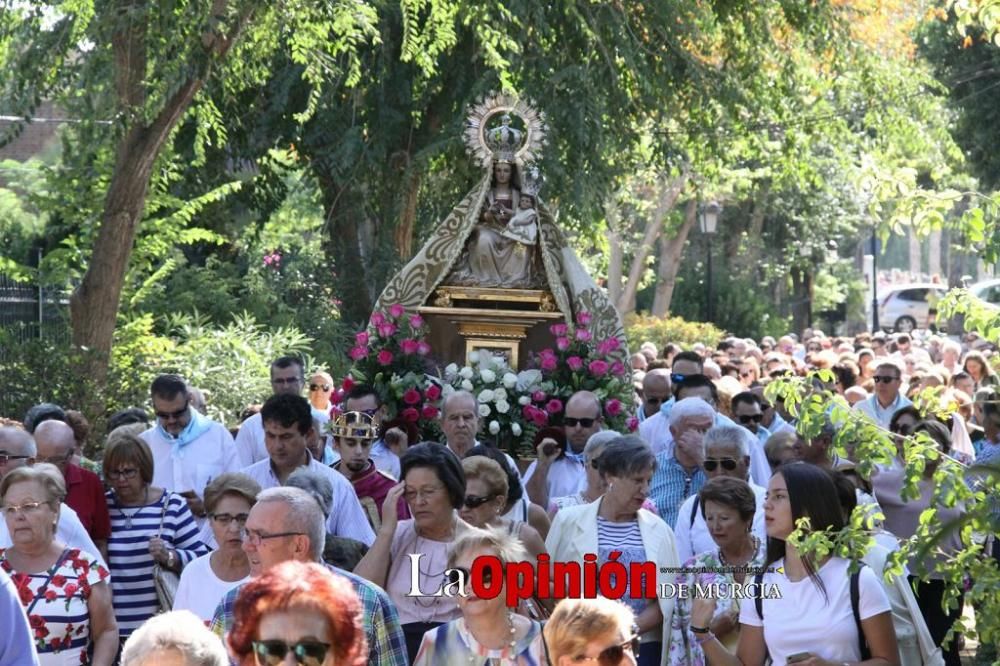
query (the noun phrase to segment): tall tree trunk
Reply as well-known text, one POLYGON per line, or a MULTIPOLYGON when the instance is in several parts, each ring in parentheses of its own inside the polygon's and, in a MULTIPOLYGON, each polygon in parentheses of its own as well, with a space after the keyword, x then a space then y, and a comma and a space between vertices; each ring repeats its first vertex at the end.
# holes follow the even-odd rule
POLYGON ((792 329, 800 333, 811 326, 812 316, 812 275, 810 270, 805 270, 800 267, 793 267, 791 271, 792 285, 792 300, 790 304, 792 316, 792 329))
POLYGON ((917 277, 922 271, 921 243, 913 229, 909 228, 907 232, 909 256, 909 271, 917 277))
POLYGON ((651 314, 656 317, 663 317, 668 314, 684 247, 697 218, 697 200, 692 198, 687 203, 685 208, 684 219, 676 234, 668 238, 665 234, 660 237, 660 252, 657 284, 651 314))
POLYGON ((413 256, 413 245, 418 199, 422 178, 419 172, 413 171, 406 179, 406 185, 404 193, 402 211, 399 221, 394 230, 394 239, 398 254, 403 263, 408 262, 413 256))
POLYGON ((930 232, 928 239, 929 258, 928 267, 928 274, 942 276, 942 263, 941 258, 942 252, 942 230, 936 229, 930 232))
MULTIPOLYGON (((116 31, 112 37, 117 102, 123 116, 132 120, 117 146, 113 173, 89 264, 82 280, 71 296, 70 305, 73 344, 89 351, 84 370, 101 386, 106 378, 121 294, 134 242, 144 211, 153 166, 164 144, 204 84, 214 62, 224 58, 251 17, 251 9, 246 9, 237 18, 228 35, 213 29, 200 36, 205 52, 205 59, 191 65, 191 76, 174 90, 152 122, 147 125, 137 123, 146 97, 146 25, 137 18, 116 31)), ((119 12, 137 17, 145 16, 145 0, 127 0, 119 3, 119 12)), ((227 0, 215 0, 209 15, 205 17, 207 26, 228 12, 227 0)))
POLYGON ((605 203, 605 214, 607 226, 607 235, 609 246, 608 286, 607 284, 609 298, 612 303, 617 303, 621 297, 624 254, 623 250, 621 232, 621 214, 617 203, 612 195, 605 203))
POLYGON ((360 227, 365 221, 363 208, 354 201, 349 185, 337 183, 328 173, 317 171, 317 180, 323 197, 328 229, 326 254, 333 258, 337 293, 341 301, 341 317, 352 325, 366 323, 375 303, 370 292, 370 278, 367 264, 364 258, 369 252, 369 248, 364 246, 360 227))

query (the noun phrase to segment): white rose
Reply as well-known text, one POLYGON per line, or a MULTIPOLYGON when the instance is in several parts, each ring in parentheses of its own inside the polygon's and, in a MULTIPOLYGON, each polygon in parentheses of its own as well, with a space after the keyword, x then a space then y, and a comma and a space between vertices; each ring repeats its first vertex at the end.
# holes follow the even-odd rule
POLYGON ((517 378, 517 388, 521 391, 532 391, 536 385, 541 382, 542 376, 541 371, 537 369, 530 369, 518 373, 517 378))
POLYGON ((510 409, 510 404, 504 400, 496 402, 495 406, 498 413, 503 414, 507 414, 510 409))
POLYGON ((494 401, 507 400, 507 391, 502 388, 494 389, 494 401))
POLYGON ((490 406, 486 404, 480 404, 478 408, 478 412, 479 416, 484 418, 489 416, 491 412, 490 406))
POLYGON ((492 390, 486 389, 481 391, 477 397, 477 401, 480 403, 488 403, 494 400, 494 394, 492 390))
POLYGON ((511 424, 511 431, 514 436, 520 436, 522 433, 522 428, 517 422, 511 424))
POLYGON ((479 363, 480 359, 480 355, 478 351, 473 351, 468 354, 468 361, 473 364, 479 363))
POLYGON ((472 368, 468 366, 464 366, 459 372, 459 374, 462 378, 467 380, 471 380, 474 374, 472 368))
POLYGON ((459 370, 457 364, 452 363, 445 367, 445 376, 455 376, 459 370))
POLYGON ((494 371, 487 369, 482 369, 480 375, 481 378, 484 383, 489 384, 493 383, 496 379, 496 375, 494 371))
POLYGON ((473 386, 470 380, 466 379, 461 382, 460 386, 462 390, 469 391, 473 390, 473 386))
POLYGON ((490 434, 497 435, 500 431, 500 424, 495 420, 490 422, 488 427, 490 434))
POLYGON ((523 395, 518 398, 518 404, 522 406, 526 406, 526 405, 530 404, 531 400, 530 396, 526 395, 523 395))
POLYGON ((512 389, 516 386, 517 382, 517 376, 509 372, 504 375, 502 379, 504 386, 508 389, 512 389))

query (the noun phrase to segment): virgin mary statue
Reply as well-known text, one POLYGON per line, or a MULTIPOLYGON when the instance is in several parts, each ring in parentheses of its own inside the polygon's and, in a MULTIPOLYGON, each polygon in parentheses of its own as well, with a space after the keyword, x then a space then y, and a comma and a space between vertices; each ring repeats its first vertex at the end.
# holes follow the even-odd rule
POLYGON ((465 135, 467 145, 484 168, 484 176, 436 228, 422 248, 387 285, 376 304, 376 311, 399 302, 409 313, 424 305, 438 286, 456 286, 511 289, 536 289, 548 291, 567 322, 573 322, 579 311, 591 314, 590 330, 597 340, 616 335, 621 342, 620 350, 626 349, 622 318, 570 248, 547 207, 537 196, 541 181, 536 167, 532 166, 544 144, 546 129, 541 115, 526 102, 503 95, 494 95, 471 108, 465 135), (511 126, 512 116, 522 119, 524 130, 511 126), (490 121, 499 118, 499 123, 491 126, 490 121))

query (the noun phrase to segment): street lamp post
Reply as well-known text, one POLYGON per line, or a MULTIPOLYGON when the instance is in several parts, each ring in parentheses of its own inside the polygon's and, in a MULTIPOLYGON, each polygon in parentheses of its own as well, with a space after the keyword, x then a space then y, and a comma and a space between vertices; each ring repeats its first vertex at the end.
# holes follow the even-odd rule
POLYGON ((712 201, 702 206, 699 218, 700 229, 705 238, 706 250, 706 284, 707 288, 706 301, 706 321, 710 323, 713 319, 712 278, 712 253, 711 238, 717 231, 718 218, 722 210, 722 206, 716 201, 712 201))
POLYGON ((879 317, 878 289, 877 266, 878 246, 875 227, 873 226, 871 240, 872 268, 872 333, 876 333, 880 330, 879 317))

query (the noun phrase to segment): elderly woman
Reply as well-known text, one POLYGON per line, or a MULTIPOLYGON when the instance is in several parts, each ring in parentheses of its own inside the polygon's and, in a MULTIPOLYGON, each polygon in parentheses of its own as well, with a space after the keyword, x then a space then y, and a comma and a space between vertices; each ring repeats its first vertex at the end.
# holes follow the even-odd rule
POLYGON ((65 487, 60 473, 53 465, 41 464, 34 467, 21 467, 8 472, 0 482, 0 499, 5 520, 14 544, 0 551, 0 566, 14 582, 30 623, 40 664, 56 666, 69 663, 108 666, 113 663, 118 647, 118 633, 107 580, 109 574, 93 554, 65 546, 54 538, 60 503, 65 494, 65 487), (88 656, 88 645, 92 645, 92 661, 88 656))
POLYGON ((454 598, 436 594, 442 587, 450 546, 469 526, 457 515, 465 500, 465 477, 460 461, 448 448, 435 443, 422 443, 409 448, 400 460, 402 481, 390 490, 383 505, 383 521, 373 545, 353 572, 384 588, 398 609, 410 661, 415 658, 424 634, 443 623, 457 618, 460 613, 454 598), (398 521, 396 508, 399 497, 405 497, 413 518, 398 521), (414 569, 421 595, 409 595, 414 583, 414 569))
POLYGON ((549 516, 543 508, 529 500, 523 486, 519 473, 508 456, 495 446, 480 444, 468 450, 463 457, 484 456, 497 462, 504 470, 508 480, 507 502, 504 508, 503 517, 510 520, 526 522, 538 532, 543 540, 547 535, 550 525, 549 516))
MULTIPOLYGON (((631 563, 655 562, 661 567, 677 567, 678 561, 673 533, 662 519, 641 507, 648 495, 651 480, 656 467, 656 458, 642 439, 636 436, 625 436, 609 442, 600 458, 600 472, 607 484, 607 490, 599 501, 562 510, 557 514, 546 544, 552 560, 582 562, 584 554, 597 553, 599 566, 609 561, 615 552, 616 560, 628 568, 631 563)), ((639 657, 639 664, 660 665, 663 648, 668 639, 674 599, 665 597, 652 599, 643 596, 633 597, 627 590, 623 599, 634 611, 643 649, 639 657)), ((649 584, 643 579, 643 589, 649 584)), ((632 578, 630 586, 638 582, 632 578)))
POLYGON ((503 529, 492 528, 488 530, 470 529, 453 546, 448 558, 449 580, 455 583, 462 581, 466 594, 457 598, 463 616, 426 633, 413 666, 463 666, 470 663, 503 664, 513 666, 531 666, 544 663, 541 626, 538 622, 514 613, 506 606, 503 586, 499 587, 499 594, 489 599, 476 597, 471 585, 474 564, 479 557, 492 557, 499 561, 500 569, 484 568, 477 580, 489 587, 494 576, 501 575, 506 564, 525 561, 527 554, 518 539, 503 529))
POLYGON ((231 589, 247 581, 250 575, 249 561, 242 547, 245 523, 261 489, 255 481, 245 475, 237 473, 227 473, 216 477, 204 490, 204 502, 217 549, 190 562, 182 572, 173 606, 173 610, 190 610, 206 622, 210 622, 220 599, 231 589))
POLYGON ((183 610, 161 614, 152 618, 135 631, 125 643, 121 662, 122 666, 159 666, 166 664, 173 666, 228 666, 229 662, 224 645, 198 617, 189 611, 183 610))
POLYGON ((548 663, 552 666, 570 666, 583 663, 597 663, 601 666, 635 666, 640 648, 632 611, 620 602, 599 597, 588 599, 566 599, 560 602, 544 628, 544 639, 548 655, 548 663))
MULTIPOLYGON (((716 547, 702 552, 687 560, 683 565, 684 570, 702 570, 703 574, 682 573, 677 576, 677 583, 693 590, 695 585, 745 583, 746 571, 726 572, 727 568, 758 568, 764 562, 766 541, 752 531, 757 508, 757 496, 746 481, 728 476, 718 476, 711 479, 698 494, 700 510, 716 547)), ((702 666, 707 662, 695 635, 690 632, 691 599, 678 598, 673 617, 668 663, 678 666, 702 666)), ((720 599, 710 626, 712 633, 729 649, 735 648, 739 636, 739 617, 740 605, 738 599, 720 599)))
POLYGON ((466 488, 463 507, 459 510, 459 516, 468 524, 479 528, 496 527, 519 539, 529 554, 536 558, 540 554, 545 552, 545 544, 537 531, 525 522, 506 519, 502 516, 507 498, 507 475, 498 463, 482 455, 464 458, 462 465, 466 480, 466 488))
POLYGON ((208 548, 198 538, 199 528, 184 498, 152 485, 153 473, 153 457, 148 445, 137 436, 116 430, 108 438, 103 461, 103 475, 110 489, 106 494, 112 528, 108 546, 108 561, 112 576, 112 590, 119 633, 124 640, 144 622, 162 609, 159 602, 153 577, 153 568, 157 565, 178 574, 189 561, 208 552, 208 548))
MULTIPOLYGON (((329 478, 317 470, 301 467, 289 476, 285 485, 303 490, 315 499, 323 513, 324 519, 328 520, 333 501, 333 486, 329 478)), ((364 556, 368 549, 364 543, 350 538, 327 533, 323 550, 323 561, 336 567, 348 571, 353 570, 364 556)))
POLYGON ((368 650, 362 624, 362 605, 348 580, 332 573, 320 564, 286 561, 271 568, 242 587, 234 605, 234 625, 227 638, 232 656, 240 666, 289 663, 289 652, 293 663, 315 666, 367 666, 368 650))

